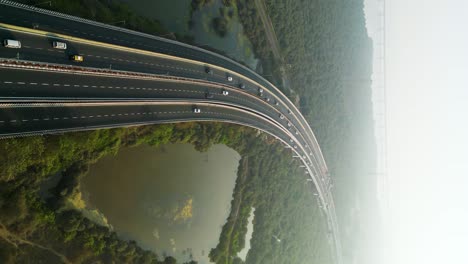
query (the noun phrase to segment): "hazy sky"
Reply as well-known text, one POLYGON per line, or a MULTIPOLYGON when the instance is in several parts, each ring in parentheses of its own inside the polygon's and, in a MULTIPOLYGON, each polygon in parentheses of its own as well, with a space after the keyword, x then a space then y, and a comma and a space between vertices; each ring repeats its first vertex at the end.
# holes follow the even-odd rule
MULTIPOLYGON (((386 21, 386 44, 387 110, 389 198, 390 208, 385 211, 387 237, 386 264, 434 264, 438 263, 461 264, 468 264, 468 89, 468 0, 387 0, 386 21)), ((375 32, 377 21, 375 14, 377 10, 373 8, 375 0, 366 0, 368 23, 368 28, 372 37, 375 32)))

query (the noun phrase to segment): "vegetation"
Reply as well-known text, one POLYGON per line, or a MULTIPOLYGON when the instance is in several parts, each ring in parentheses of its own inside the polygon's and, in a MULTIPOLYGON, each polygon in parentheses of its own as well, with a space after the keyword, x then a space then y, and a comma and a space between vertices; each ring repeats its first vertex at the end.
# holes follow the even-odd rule
POLYGON ((247 220, 251 206, 255 207, 255 228, 252 240, 252 247, 246 263, 270 263, 274 260, 279 263, 307 263, 310 258, 321 259, 320 263, 327 263, 328 245, 311 240, 325 235, 322 221, 312 195, 303 175, 290 157, 290 153, 269 136, 246 127, 216 123, 183 123, 70 133, 59 136, 32 137, 0 141, 0 251, 0 260, 4 263, 17 263, 28 262, 37 256, 45 263, 92 263, 96 262, 137 263, 176 263, 175 259, 169 256, 160 261, 154 253, 141 249, 135 241, 125 241, 107 227, 99 225, 84 216, 77 205, 81 177, 86 173, 90 165, 107 155, 114 155, 122 148, 147 144, 153 146, 169 143, 191 143, 200 151, 204 151, 214 144, 225 144, 243 155, 234 194, 232 211, 222 233, 219 244, 209 255, 218 263, 243 263, 236 255, 244 246, 247 220), (50 196, 46 199, 39 194, 46 180, 59 176, 57 184, 49 190, 50 196), (272 235, 281 236, 285 243, 278 244, 272 239, 272 235))
POLYGON ((371 96, 372 41, 366 33, 363 0, 341 0, 335 1, 313 0, 264 0, 268 14, 273 24, 281 51, 281 59, 275 59, 266 38, 265 30, 261 21, 254 1, 236 0, 244 30, 253 44, 256 55, 261 59, 264 74, 288 95, 290 87, 298 96, 294 100, 312 127, 325 156, 331 174, 335 181, 335 198, 342 230, 346 259, 358 258, 360 263, 366 263, 354 254, 369 250, 355 250, 356 247, 366 248, 379 247, 375 240, 368 235, 376 230, 375 225, 378 217, 376 199, 376 145, 374 137, 371 96), (289 81, 285 88, 281 77, 284 73, 289 81), (357 207, 365 208, 356 215, 357 207))

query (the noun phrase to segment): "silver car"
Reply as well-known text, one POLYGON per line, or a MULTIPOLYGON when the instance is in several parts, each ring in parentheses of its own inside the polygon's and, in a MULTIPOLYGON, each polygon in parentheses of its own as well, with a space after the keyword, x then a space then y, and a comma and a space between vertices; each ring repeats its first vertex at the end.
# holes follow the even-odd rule
POLYGON ((52 46, 54 47, 52 48, 59 49, 63 49, 63 50, 67 49, 67 44, 63 42, 53 41, 52 46))

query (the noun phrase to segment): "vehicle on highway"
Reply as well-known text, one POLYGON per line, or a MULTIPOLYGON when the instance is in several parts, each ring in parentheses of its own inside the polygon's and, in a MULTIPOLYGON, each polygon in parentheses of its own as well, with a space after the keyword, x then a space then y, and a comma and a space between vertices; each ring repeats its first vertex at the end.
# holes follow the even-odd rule
POLYGON ((213 75, 213 71, 210 67, 206 66, 205 68, 205 72, 208 74, 213 75))
POLYGON ((53 41, 52 43, 52 47, 58 49, 63 49, 63 50, 67 49, 67 44, 63 42, 53 41))
POLYGON ((275 100, 274 104, 277 106, 279 105, 279 102, 275 100))
POLYGON ((82 55, 71 55, 70 58, 70 60, 77 62, 83 62, 84 58, 82 55))
POLYGON ((246 88, 245 84, 241 83, 239 85, 240 90, 241 89, 245 89, 246 88))
POLYGON ((286 117, 282 114, 279 115, 280 119, 284 119, 286 117))
POLYGON ((269 97, 265 97, 264 99, 266 102, 270 102, 271 99, 269 97))
POLYGON ((17 40, 7 39, 5 39, 3 43, 5 47, 10 48, 21 48, 21 42, 17 40))
POLYGON ((258 90, 259 93, 263 93, 264 92, 263 88, 259 87, 258 90))
POLYGON ((223 89, 222 91, 222 95, 226 96, 230 93, 228 91, 223 89))
POLYGON ((299 133, 296 129, 295 134, 298 135, 299 135, 299 133))
POLYGON ((291 127, 292 125, 291 121, 290 123, 289 121, 287 124, 288 127, 291 127))
POLYGON ((288 114, 291 114, 292 113, 291 110, 288 109, 288 114))
POLYGON ((214 94, 209 92, 206 92, 205 95, 206 100, 207 99, 211 99, 214 98, 214 94))
POLYGON ((193 113, 201 113, 201 109, 197 107, 193 107, 193 113))
POLYGON ((228 80, 226 81, 232 82, 233 81, 233 77, 229 75, 227 75, 226 79, 228 80))

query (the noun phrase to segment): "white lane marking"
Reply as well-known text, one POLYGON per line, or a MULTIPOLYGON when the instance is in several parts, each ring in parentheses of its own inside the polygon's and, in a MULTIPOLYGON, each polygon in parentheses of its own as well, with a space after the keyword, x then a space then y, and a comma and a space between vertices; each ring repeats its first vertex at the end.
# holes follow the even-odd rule
POLYGON ((89 118, 93 118, 95 116, 90 115, 89 118))
POLYGON ((39 119, 35 118, 34 117, 33 121, 39 121, 39 119))
POLYGON ((59 86, 61 85, 56 83, 54 84, 52 85, 54 86, 59 86))
POLYGON ((34 82, 30 82, 31 85, 36 85, 38 84, 34 82))
POLYGON ((64 117, 61 119, 65 120, 70 119, 68 117, 64 117))
POLYGON ((59 120, 61 118, 54 117, 53 120, 59 120))
POLYGON ((31 46, 24 45, 23 47, 27 48, 31 48, 31 46))
POLYGON ((73 116, 72 119, 77 119, 79 117, 73 116))
POLYGON ((88 87, 88 85, 83 85, 83 87, 88 87))
POLYGON ((28 120, 27 119, 23 119, 22 122, 28 122, 28 120))
POLYGON ((96 117, 100 118, 102 116, 100 115, 96 115, 96 117))
POLYGON ((80 85, 74 85, 74 87, 80 87, 80 85))
POLYGON ((17 84, 25 85, 24 84, 26 83, 24 82, 17 82, 17 84))
POLYGON ((4 83, 11 84, 13 82, 9 81, 4 81, 4 83))
POLYGON ((43 118, 44 122, 45 121, 51 120, 48 118, 43 118))
POLYGON ((40 50, 44 49, 42 48, 36 48, 34 49, 40 50))
POLYGON ((46 83, 42 83, 41 85, 48 86, 50 84, 46 83))
POLYGON ((69 87, 71 85, 67 84, 64 84, 65 87, 69 87))
POLYGON ((86 116, 81 116, 82 119, 86 118, 86 116))
POLYGON ((13 123, 18 121, 16 120, 10 120, 10 122, 14 122, 13 123))

